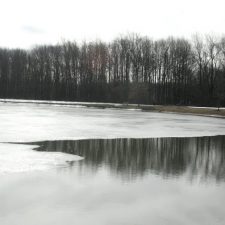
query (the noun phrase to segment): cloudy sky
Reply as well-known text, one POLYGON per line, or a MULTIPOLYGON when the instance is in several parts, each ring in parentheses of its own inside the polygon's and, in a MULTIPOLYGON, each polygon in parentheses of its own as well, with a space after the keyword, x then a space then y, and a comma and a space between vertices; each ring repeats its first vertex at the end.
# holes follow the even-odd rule
POLYGON ((0 0, 0 26, 1 30, 0 35, 0 46, 14 48, 14 47, 29 48, 37 44, 50 43, 54 44, 63 40, 76 40, 79 42, 82 40, 90 40, 101 39, 105 41, 109 41, 121 34, 125 34, 129 32, 134 32, 154 38, 166 37, 171 35, 176 36, 181 36, 189 38, 196 32, 203 34, 207 33, 220 34, 225 34, 225 0, 0 0))

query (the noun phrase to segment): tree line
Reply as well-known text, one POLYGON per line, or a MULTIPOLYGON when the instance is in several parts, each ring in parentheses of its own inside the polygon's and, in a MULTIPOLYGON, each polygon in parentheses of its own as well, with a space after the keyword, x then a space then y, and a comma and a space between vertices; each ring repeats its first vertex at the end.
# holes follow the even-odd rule
POLYGON ((212 106, 225 105, 225 37, 205 36, 195 35, 192 40, 170 37, 166 39, 154 40, 134 34, 131 34, 114 39, 109 44, 98 40, 93 42, 84 42, 78 45, 76 42, 66 41, 56 45, 45 45, 37 46, 29 50, 0 48, 0 98, 42 99, 47 100, 87 101, 133 103, 142 104, 162 104, 185 105, 212 106))

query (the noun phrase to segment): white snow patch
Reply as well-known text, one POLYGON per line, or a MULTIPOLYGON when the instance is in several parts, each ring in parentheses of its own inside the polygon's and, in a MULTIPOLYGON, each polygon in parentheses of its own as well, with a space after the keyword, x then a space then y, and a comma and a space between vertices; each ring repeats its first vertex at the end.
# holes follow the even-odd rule
POLYGON ((7 173, 12 173, 25 172, 45 170, 54 168, 65 167, 69 165, 68 162, 71 161, 80 160, 83 158, 78 156, 74 155, 57 152, 38 152, 30 149, 38 146, 30 145, 14 144, 0 143, 0 175, 7 173))

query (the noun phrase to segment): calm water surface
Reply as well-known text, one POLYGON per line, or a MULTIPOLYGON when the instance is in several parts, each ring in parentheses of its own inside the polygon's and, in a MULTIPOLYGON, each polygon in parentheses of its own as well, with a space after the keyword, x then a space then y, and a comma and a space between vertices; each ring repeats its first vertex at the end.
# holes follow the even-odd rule
POLYGON ((162 225, 194 224, 207 225, 225 224, 225 136, 217 136, 213 137, 177 138, 121 139, 94 139, 71 141, 49 141, 28 143, 35 146, 36 151, 58 151, 81 156, 85 159, 78 161, 67 161, 68 167, 40 172, 24 173, 2 177, 0 192, 0 225, 7 225, 41 225, 60 225, 64 224, 91 225, 147 225, 151 224, 162 225))
POLYGON ((224 181, 225 175, 225 136, 216 136, 214 137, 180 138, 166 138, 132 139, 95 139, 71 141, 57 141, 35 142, 29 144, 39 145, 40 147, 34 149, 39 151, 58 152, 62 152, 77 155, 84 157, 84 160, 67 162, 72 170, 85 170, 98 171, 99 169, 103 169, 113 176, 116 176, 125 181, 129 181, 131 182, 137 178, 143 178, 150 174, 160 176, 165 179, 180 178, 185 177, 190 180, 195 179, 200 179, 201 182, 215 182, 219 183, 224 181))

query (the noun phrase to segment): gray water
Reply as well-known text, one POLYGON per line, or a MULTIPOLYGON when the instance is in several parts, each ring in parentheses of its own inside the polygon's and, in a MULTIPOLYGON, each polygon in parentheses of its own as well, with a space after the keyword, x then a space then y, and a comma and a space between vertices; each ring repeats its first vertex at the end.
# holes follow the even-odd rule
POLYGON ((220 119, 194 116, 121 110, 106 110, 60 106, 13 104, 0 104, 0 169, 0 225, 103 225, 147 225, 151 224, 162 225, 225 225, 225 135, 225 120, 220 119))
POLYGON ((168 225, 193 224, 204 225, 225 224, 225 210, 224 206, 225 196, 225 136, 208 137, 129 139, 92 139, 72 141, 49 141, 28 143, 37 151, 46 152, 62 152, 81 156, 83 160, 67 160, 67 166, 41 172, 24 173, 2 177, 0 189, 0 225, 6 225, 48 225, 52 224, 59 225, 65 224, 94 225, 106 225, 110 224, 120 225, 129 224, 142 225, 157 224, 168 225))
POLYGON ((219 183, 225 181, 225 136, 215 136, 211 137, 181 138, 168 138, 122 139, 93 139, 70 141, 51 141, 28 143, 40 146, 34 149, 38 151, 57 152, 62 152, 81 156, 84 160, 74 161, 67 161, 69 167, 73 170, 98 171, 99 168, 105 170, 113 176, 117 176, 126 181, 132 181, 138 178, 143 178, 149 174, 154 174, 162 177, 165 179, 185 177, 186 179, 191 181, 198 179, 202 182, 214 182, 219 183))

